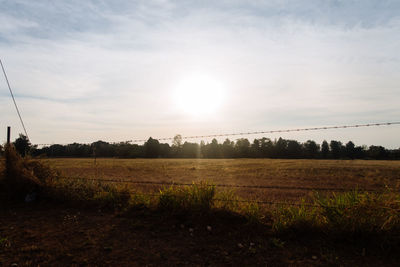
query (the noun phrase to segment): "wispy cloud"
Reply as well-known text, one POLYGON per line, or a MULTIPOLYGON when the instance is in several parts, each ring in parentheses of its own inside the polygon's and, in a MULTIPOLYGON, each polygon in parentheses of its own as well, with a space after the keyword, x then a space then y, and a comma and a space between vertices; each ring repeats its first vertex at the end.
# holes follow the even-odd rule
MULTIPOLYGON (((94 140, 98 139, 119 140, 151 136, 172 136, 178 132, 196 134, 266 128, 333 124, 341 122, 362 122, 388 120, 396 120, 400 114, 395 108, 400 99, 399 77, 400 65, 400 3, 395 1, 217 1, 63 1, 3 1, 0 13, 0 52, 34 142, 94 140), (180 113, 175 107, 172 92, 179 80, 194 72, 202 72, 219 78, 226 86, 229 92, 218 114, 212 117, 194 119, 180 113)), ((1 122, 13 124, 15 118, 3 85, 0 112, 1 122)), ((382 140, 377 132, 371 131, 372 138, 363 137, 354 141, 362 143, 382 140)), ((390 137, 387 146, 397 146, 390 137)))

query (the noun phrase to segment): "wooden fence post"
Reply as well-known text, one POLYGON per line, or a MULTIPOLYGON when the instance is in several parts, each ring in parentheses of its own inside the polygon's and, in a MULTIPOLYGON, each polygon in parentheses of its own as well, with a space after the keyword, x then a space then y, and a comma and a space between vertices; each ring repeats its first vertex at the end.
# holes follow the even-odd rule
POLYGON ((7 144, 9 145, 10 144, 10 140, 11 128, 9 125, 7 128, 7 144))

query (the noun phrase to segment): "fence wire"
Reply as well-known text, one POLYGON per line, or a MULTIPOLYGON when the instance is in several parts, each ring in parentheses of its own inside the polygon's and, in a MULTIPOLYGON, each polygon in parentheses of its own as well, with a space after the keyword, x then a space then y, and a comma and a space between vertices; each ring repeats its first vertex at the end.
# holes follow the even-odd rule
MULTIPOLYGON (((259 205, 278 205, 282 206, 315 207, 320 207, 320 205, 316 205, 311 203, 307 203, 303 202, 303 203, 285 202, 267 201, 259 200, 255 200, 233 199, 229 199, 213 198, 213 201, 221 202, 236 203, 258 204, 259 205)), ((128 192, 124 191, 118 191, 117 194, 128 196, 132 196, 134 194, 138 194, 143 196, 154 197, 160 197, 161 193, 155 194, 147 193, 131 191, 128 192)), ((110 194, 113 192, 109 191, 101 190, 97 189, 97 190, 90 189, 91 192, 98 193, 106 193, 110 194)), ((83 188, 68 188, 69 191, 72 190, 76 192, 81 192, 86 190, 83 188)), ((63 187, 55 187, 55 189, 66 189, 63 187)))
MULTIPOLYGON (((219 137, 240 136, 252 135, 263 134, 286 133, 292 132, 311 131, 323 130, 340 129, 353 128, 370 127, 383 126, 400 125, 400 122, 380 122, 378 123, 357 124, 347 125, 328 126, 316 127, 301 128, 287 129, 269 130, 261 131, 253 131, 234 133, 228 133, 216 134, 204 135, 182 136, 181 138, 184 140, 190 139, 211 138, 219 137)), ((114 144, 123 143, 136 143, 145 142, 149 139, 134 139, 126 141, 118 142, 110 142, 114 144)), ((155 138, 156 140, 163 141, 172 141, 175 137, 163 137, 159 138, 155 138)), ((56 144, 54 143, 44 143, 35 145, 42 147, 45 146, 51 146, 56 144)), ((90 143, 78 143, 84 145, 90 145, 94 142, 90 143)), ((59 145, 70 145, 67 143, 56 143, 59 145)))
MULTIPOLYGON (((204 185, 209 186, 235 188, 268 189, 279 190, 293 190, 316 191, 320 191, 343 192, 355 190, 363 192, 374 192, 378 193, 383 191, 356 188, 354 189, 337 188, 315 187, 274 186, 243 185, 220 184, 206 184, 204 185)), ((193 186, 193 183, 160 182, 148 181, 119 180, 113 179, 84 178, 80 177, 59 177, 57 178, 68 180, 74 180, 93 181, 101 183, 117 183, 134 184, 151 185, 174 186, 193 186)), ((214 201, 234 203, 242 203, 264 205, 296 206, 303 207, 321 207, 321 205, 317 205, 310 203, 302 202, 302 203, 270 201, 261 200, 227 199, 215 198, 214 201)), ((138 192, 132 191, 127 192, 119 191, 118 194, 127 195, 131 196, 133 194, 137 193, 141 195, 152 197, 159 197, 160 194, 138 192)), ((97 190, 89 189, 93 192, 103 193, 108 191, 101 190, 97 190)), ((76 188, 72 190, 81 191, 85 189, 76 188)))
MULTIPOLYGON (((379 192, 381 191, 362 188, 349 189, 343 188, 314 187, 307 187, 285 186, 261 185, 244 185, 222 184, 210 184, 206 186, 222 187, 231 188, 237 188, 260 189, 265 189, 288 190, 292 190, 315 191, 322 191, 343 192, 351 190, 355 190, 367 192, 379 192)), ((59 177, 60 179, 73 180, 81 180, 103 182, 119 183, 136 184, 150 185, 173 186, 192 186, 194 183, 169 182, 140 181, 131 180, 111 179, 103 178, 105 179, 96 178, 72 177, 59 177)))

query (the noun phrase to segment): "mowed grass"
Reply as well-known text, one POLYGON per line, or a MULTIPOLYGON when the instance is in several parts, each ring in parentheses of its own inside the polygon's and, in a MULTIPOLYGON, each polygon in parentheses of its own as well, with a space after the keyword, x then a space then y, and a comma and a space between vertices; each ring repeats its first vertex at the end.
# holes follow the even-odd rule
MULTIPOLYGON (((95 160, 91 158, 80 159, 72 158, 62 158, 58 159, 42 159, 60 172, 62 177, 71 178, 88 178, 138 181, 186 183, 205 181, 217 185, 217 190, 234 190, 237 195, 250 200, 283 201, 294 202, 314 194, 313 190, 305 190, 300 188, 308 188, 312 189, 327 188, 350 190, 358 189, 377 190, 384 190, 388 187, 392 189, 400 188, 400 161, 338 160, 308 160, 254 159, 110 159, 100 158, 95 160), (299 189, 257 189, 241 187, 236 188, 220 187, 221 184, 230 185, 236 185, 294 187, 299 189)), ((158 190, 161 186, 131 184, 129 188, 149 192, 153 192, 158 190)), ((333 193, 328 190, 324 193, 333 193)))

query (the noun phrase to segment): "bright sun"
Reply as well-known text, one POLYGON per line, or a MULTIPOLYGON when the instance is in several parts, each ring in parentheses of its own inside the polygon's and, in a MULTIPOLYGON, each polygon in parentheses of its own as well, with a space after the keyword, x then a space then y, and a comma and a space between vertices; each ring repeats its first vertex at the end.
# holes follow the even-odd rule
POLYGON ((206 75, 197 74, 193 74, 186 77, 178 83, 176 88, 174 97, 176 102, 177 107, 183 112, 187 113, 193 116, 201 116, 209 114, 214 114, 221 107, 222 103, 224 92, 223 84, 217 80, 211 77, 206 75))

